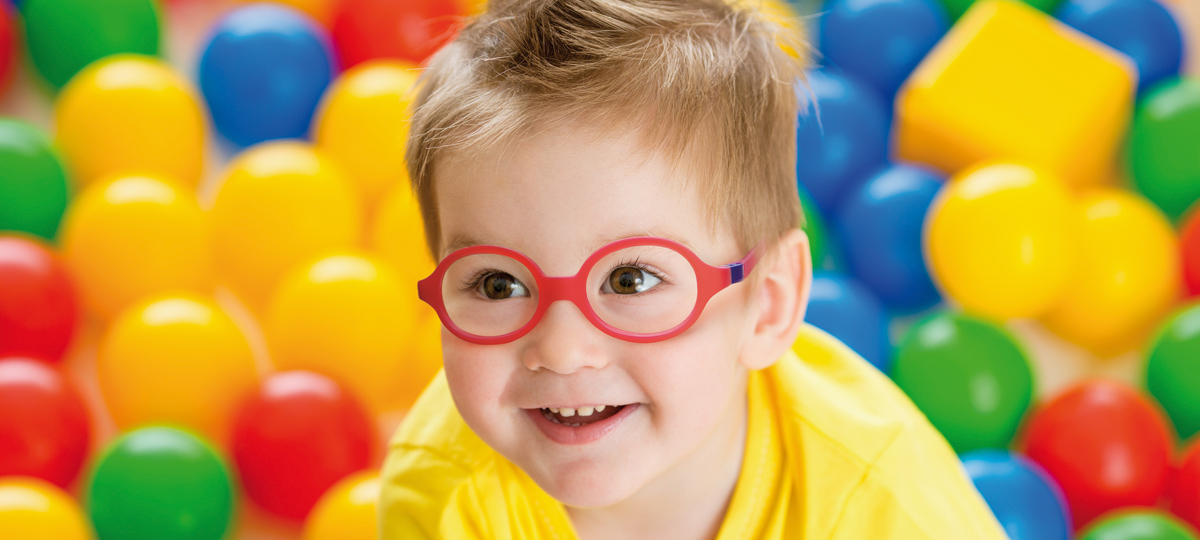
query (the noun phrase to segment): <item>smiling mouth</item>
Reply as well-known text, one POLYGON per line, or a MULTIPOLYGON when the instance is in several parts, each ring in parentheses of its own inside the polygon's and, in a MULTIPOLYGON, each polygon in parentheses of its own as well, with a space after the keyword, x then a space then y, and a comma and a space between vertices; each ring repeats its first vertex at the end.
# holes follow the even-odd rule
POLYGON ((554 423, 570 427, 581 427, 605 420, 619 413, 627 405, 610 406, 603 405, 594 407, 582 407, 578 409, 564 408, 540 408, 543 417, 554 423))

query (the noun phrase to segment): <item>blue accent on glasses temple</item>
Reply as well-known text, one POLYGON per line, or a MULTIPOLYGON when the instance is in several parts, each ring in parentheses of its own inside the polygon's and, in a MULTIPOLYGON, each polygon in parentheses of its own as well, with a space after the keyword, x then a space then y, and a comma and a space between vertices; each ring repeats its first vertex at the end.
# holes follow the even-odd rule
POLYGON ((730 284, 734 284, 738 283, 742 281, 744 277, 743 265, 740 263, 733 263, 727 266, 730 270, 730 284))

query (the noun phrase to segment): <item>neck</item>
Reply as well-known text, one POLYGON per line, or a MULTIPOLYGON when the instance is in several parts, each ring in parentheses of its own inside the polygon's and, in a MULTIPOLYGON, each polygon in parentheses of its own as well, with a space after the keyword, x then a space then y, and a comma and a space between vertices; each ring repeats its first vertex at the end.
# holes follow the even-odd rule
POLYGON ((739 377, 743 381, 717 427, 704 443, 678 463, 653 480, 633 495, 617 504, 602 508, 566 508, 580 540, 628 539, 633 540, 670 538, 682 540, 713 540, 717 536, 736 486, 744 456, 747 425, 747 373, 739 369, 739 377))

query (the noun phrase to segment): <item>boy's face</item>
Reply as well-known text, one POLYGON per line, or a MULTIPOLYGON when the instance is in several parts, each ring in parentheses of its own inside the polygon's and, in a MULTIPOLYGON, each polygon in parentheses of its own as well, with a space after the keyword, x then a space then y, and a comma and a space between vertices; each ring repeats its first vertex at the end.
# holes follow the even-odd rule
MULTIPOLYGON (((532 477, 548 494, 573 507, 603 507, 618 503, 683 462, 739 445, 744 416, 746 370, 739 363, 745 339, 754 327, 748 316, 748 285, 740 283, 715 295, 693 327, 674 338, 645 345, 612 338, 593 326, 572 302, 554 302, 534 330, 507 345, 476 345, 442 331, 445 371, 455 403, 464 420, 481 439, 532 477), (589 428, 539 424, 550 421, 543 409, 599 407, 623 407, 618 414, 589 428)), ((442 246, 481 244, 504 246, 528 255, 549 277, 574 275, 588 256, 614 239, 648 235, 672 238, 690 247, 702 260, 713 265, 728 264, 744 256, 728 229, 710 233, 698 194, 690 182, 668 177, 668 163, 658 156, 644 158, 634 134, 599 137, 579 127, 549 130, 493 151, 438 162, 435 182, 442 246)))

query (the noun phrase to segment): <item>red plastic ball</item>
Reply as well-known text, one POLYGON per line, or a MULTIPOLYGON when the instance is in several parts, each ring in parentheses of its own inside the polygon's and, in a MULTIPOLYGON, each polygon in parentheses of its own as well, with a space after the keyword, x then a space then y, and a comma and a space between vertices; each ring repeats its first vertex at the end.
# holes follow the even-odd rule
POLYGON ((0 476, 19 475, 38 477, 66 489, 78 475, 88 452, 91 436, 89 417, 83 400, 75 386, 54 367, 42 361, 15 357, 0 359, 0 476))
POLYGON ((1200 439, 1196 439, 1184 453, 1182 460, 1174 475, 1172 484, 1171 511, 1176 515, 1195 527, 1200 528, 1200 439))
POLYGON ((403 59, 419 64, 453 38, 453 32, 463 15, 457 3, 452 0, 343 0, 337 8, 332 29, 333 38, 343 69, 348 69, 364 61, 381 58, 403 59))
POLYGON ((269 512, 291 520, 302 521, 326 490, 347 475, 370 466, 376 438, 371 422, 361 404, 341 386, 328 377, 310 371, 289 371, 275 374, 267 378, 256 392, 243 403, 235 418, 231 445, 232 453, 248 497, 269 512))
POLYGON ((1200 295, 1200 210, 1192 212, 1186 223, 1182 227, 1180 237, 1184 279, 1189 295, 1200 295))
POLYGON ((1093 380, 1080 383, 1051 400, 1032 416, 1025 431, 1025 453, 1050 473, 1062 488, 1071 510, 1075 528, 1080 529, 1105 512, 1124 506, 1153 506, 1166 488, 1170 472, 1173 435, 1160 410, 1134 390, 1114 381, 1093 380))
POLYGON ((60 258, 39 242, 24 237, 0 236, 0 357, 15 356, 33 357, 59 363, 76 329, 79 313, 77 294, 66 269, 60 258))
POLYGON ((0 91, 4 91, 11 79, 16 58, 15 47, 14 17, 10 11, 10 6, 0 4, 0 91))

